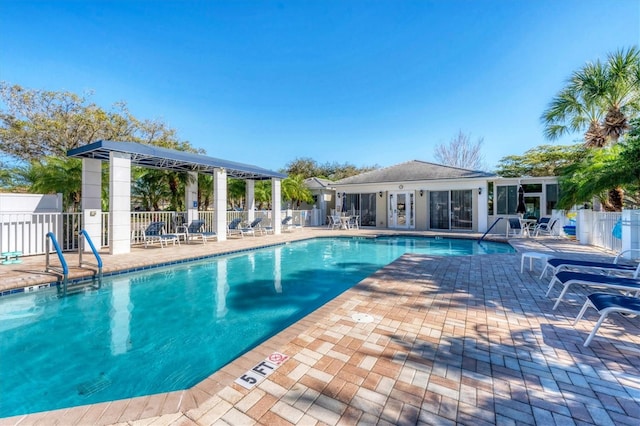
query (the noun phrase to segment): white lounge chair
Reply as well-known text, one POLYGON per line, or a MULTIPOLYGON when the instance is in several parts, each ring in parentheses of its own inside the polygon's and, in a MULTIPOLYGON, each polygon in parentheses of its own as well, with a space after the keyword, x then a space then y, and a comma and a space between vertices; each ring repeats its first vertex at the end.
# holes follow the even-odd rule
POLYGON ((240 229, 243 234, 251 235, 255 236, 257 231, 261 233, 263 233, 263 231, 261 227, 260 229, 260 224, 262 220, 262 218, 255 218, 249 225, 245 227, 241 227, 240 229))
POLYGON ((630 292, 640 292, 640 281, 631 278, 593 274, 569 271, 561 271, 556 274, 549 285, 546 295, 548 296, 552 289, 557 284, 561 284, 563 288, 552 309, 555 310, 570 287, 574 285, 581 285, 585 286, 630 292))
POLYGON ((612 262, 598 262, 586 260, 559 258, 548 258, 540 276, 541 280, 549 269, 554 276, 559 272, 566 270, 583 270, 610 273, 638 278, 640 271, 640 262, 634 265, 626 263, 618 263, 624 258, 627 253, 640 252, 638 249, 629 249, 621 252, 616 256, 612 262))
POLYGON ((177 241, 180 246, 179 236, 175 234, 166 234, 164 231, 164 222, 151 222, 143 231, 143 236, 145 248, 147 248, 149 244, 159 242, 162 249, 169 242, 173 242, 174 246, 177 241))
POLYGON ((586 301, 573 324, 575 326, 583 316, 588 307, 592 307, 597 310, 600 316, 593 329, 582 346, 586 347, 590 344, 600 326, 610 313, 616 312, 624 314, 631 314, 640 315, 640 298, 606 293, 593 293, 587 297, 586 301))
POLYGON ((186 235, 186 239, 187 243, 195 239, 201 239, 204 245, 208 239, 217 239, 217 235, 216 232, 209 232, 204 230, 205 224, 205 220, 194 220, 187 226, 182 226, 181 228, 186 235))
POLYGON ((244 234, 240 226, 241 224, 242 219, 238 218, 235 219, 234 219, 228 224, 227 229, 227 235, 229 236, 236 235, 240 235, 243 239, 244 235, 244 234))

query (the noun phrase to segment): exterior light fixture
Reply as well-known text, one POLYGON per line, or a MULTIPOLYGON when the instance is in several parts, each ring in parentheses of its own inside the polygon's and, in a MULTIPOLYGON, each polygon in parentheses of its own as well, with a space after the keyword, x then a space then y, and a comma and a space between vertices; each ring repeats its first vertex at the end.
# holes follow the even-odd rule
POLYGON ((424 195, 424 191, 421 189, 419 192, 420 197, 422 197, 424 195))
POLYGON ((383 196, 383 191, 380 191, 379 193, 379 197, 382 198, 383 196))
POLYGON ((478 190, 478 194, 481 195, 482 193, 482 187, 479 187, 478 190))

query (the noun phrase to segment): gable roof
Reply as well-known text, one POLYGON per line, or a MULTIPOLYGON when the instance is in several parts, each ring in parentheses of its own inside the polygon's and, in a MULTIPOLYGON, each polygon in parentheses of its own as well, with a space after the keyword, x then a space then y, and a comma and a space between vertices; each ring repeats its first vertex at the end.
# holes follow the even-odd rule
POLYGON ((304 183, 307 188, 312 189, 324 189, 330 187, 334 182, 330 180, 322 178, 315 177, 311 177, 304 180, 304 183))
POLYGON ((366 184, 375 183, 400 182, 451 179, 480 178, 488 178, 497 176, 491 173, 481 171, 477 171, 442 165, 418 160, 414 160, 388 167, 367 172, 333 182, 337 185, 346 184, 366 184))
POLYGON ((255 166, 183 151, 174 150, 151 145, 129 142, 103 141, 102 140, 67 151, 67 157, 86 158, 108 160, 110 151, 129 154, 131 159, 131 163, 143 167, 177 171, 191 171, 203 173, 212 172, 217 168, 225 169, 228 176, 243 179, 249 179, 262 180, 274 178, 284 179, 286 175, 255 166))

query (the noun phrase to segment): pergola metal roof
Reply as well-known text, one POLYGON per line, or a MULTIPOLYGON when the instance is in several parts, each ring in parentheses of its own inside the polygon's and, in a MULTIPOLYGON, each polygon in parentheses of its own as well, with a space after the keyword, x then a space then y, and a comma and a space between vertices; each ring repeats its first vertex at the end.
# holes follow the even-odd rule
POLYGON ((264 180, 274 178, 284 179, 286 175, 251 165, 224 160, 188 152, 175 150, 149 145, 131 142, 103 141, 99 141, 77 148, 67 151, 67 157, 98 159, 108 161, 110 152, 116 152, 130 155, 132 164, 144 167, 177 171, 187 171, 203 173, 213 173, 213 169, 225 169, 229 177, 243 179, 264 180))

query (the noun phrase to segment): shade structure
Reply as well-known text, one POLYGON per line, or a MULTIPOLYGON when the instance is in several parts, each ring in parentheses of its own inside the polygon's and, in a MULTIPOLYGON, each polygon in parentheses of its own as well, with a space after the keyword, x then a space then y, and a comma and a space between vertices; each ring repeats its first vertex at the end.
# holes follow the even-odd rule
POLYGON ((522 214, 526 213, 526 207, 525 203, 524 198, 525 193, 523 188, 520 184, 518 191, 518 202, 516 211, 518 214, 522 214))

